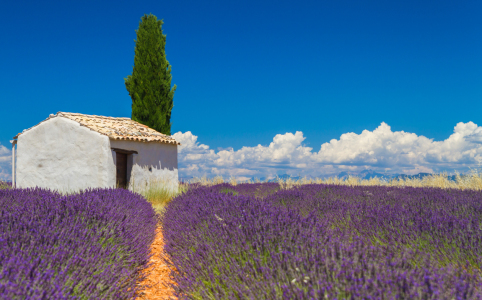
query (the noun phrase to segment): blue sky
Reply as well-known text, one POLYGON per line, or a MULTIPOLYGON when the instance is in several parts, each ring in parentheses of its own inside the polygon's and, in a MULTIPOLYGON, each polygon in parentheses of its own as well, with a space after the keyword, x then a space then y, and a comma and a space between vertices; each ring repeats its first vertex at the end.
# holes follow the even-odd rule
POLYGON ((482 87, 482 2, 475 1, 217 1, 5 1, 0 11, 3 45, 0 50, 0 80, 2 88, 0 118, 0 179, 10 179, 10 140, 17 133, 36 124, 59 111, 120 117, 131 117, 131 101, 123 80, 132 73, 136 33, 142 15, 151 13, 164 20, 163 31, 167 36, 166 55, 172 67, 172 83, 177 85, 172 113, 172 133, 185 144, 179 152, 180 176, 260 177, 286 173, 313 176, 329 175, 349 170, 355 172, 368 169, 391 173, 442 172, 465 171, 482 161, 482 87))

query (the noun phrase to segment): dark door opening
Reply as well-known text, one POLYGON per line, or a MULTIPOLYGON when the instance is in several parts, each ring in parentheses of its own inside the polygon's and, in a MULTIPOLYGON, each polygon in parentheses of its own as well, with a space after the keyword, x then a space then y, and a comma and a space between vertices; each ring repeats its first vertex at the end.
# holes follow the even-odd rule
POLYGON ((117 187, 120 188, 127 188, 127 154, 116 152, 116 179, 117 187))

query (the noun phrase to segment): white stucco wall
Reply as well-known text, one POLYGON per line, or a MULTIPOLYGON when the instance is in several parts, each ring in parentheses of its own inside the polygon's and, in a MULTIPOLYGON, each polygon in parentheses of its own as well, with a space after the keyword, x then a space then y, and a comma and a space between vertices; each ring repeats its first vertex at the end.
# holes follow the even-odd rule
POLYGON ((24 188, 37 186, 65 192, 76 192, 83 189, 101 187, 116 187, 116 155, 112 148, 137 151, 138 154, 128 155, 128 172, 129 189, 138 192, 142 192, 152 184, 174 190, 178 189, 178 174, 177 145, 155 142, 146 142, 111 140, 106 136, 89 129, 72 120, 60 116, 56 116, 48 119, 19 135, 17 145, 17 157, 16 161, 17 187, 24 188))
POLYGON ((115 182, 115 165, 113 164, 109 138, 87 128, 72 120, 61 117, 53 117, 26 131, 18 137, 17 152, 17 187, 25 188, 38 186, 66 192, 73 192, 91 187, 113 187, 115 182))
MULTIPOLYGON (((177 145, 155 142, 140 142, 132 141, 110 140, 110 147, 119 149, 137 151, 138 154, 129 155, 128 164, 128 171, 129 189, 134 191, 141 192, 147 188, 151 184, 164 186, 171 190, 177 190, 178 186, 178 172, 177 149, 177 145)), ((113 168, 115 173, 115 152, 112 151, 113 168)))

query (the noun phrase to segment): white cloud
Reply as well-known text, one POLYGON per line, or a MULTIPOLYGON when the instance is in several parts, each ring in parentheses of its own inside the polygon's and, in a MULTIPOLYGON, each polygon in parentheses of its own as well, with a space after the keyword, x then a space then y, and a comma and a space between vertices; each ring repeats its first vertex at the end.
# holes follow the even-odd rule
POLYGON ((372 131, 364 130, 361 134, 351 133, 346 133, 328 143, 322 144, 318 152, 312 152, 313 148, 307 147, 302 144, 305 139, 302 132, 279 134, 275 136, 269 146, 244 147, 236 151, 229 149, 216 152, 205 145, 197 142, 197 137, 189 131, 184 133, 178 132, 172 136, 183 144, 179 149, 179 170, 182 177, 196 177, 221 175, 225 177, 235 176, 240 178, 259 177, 266 177, 271 178, 278 174, 284 173, 303 176, 322 177, 335 175, 342 171, 361 171, 368 168, 381 172, 415 174, 420 172, 467 171, 468 167, 477 167, 482 161, 482 128, 471 122, 457 124, 454 129, 454 133, 445 140, 437 142, 426 137, 402 131, 393 132, 388 124, 382 122, 379 127, 372 131))
POLYGON ((0 180, 11 180, 11 161, 12 159, 11 154, 11 150, 0 144, 0 180))
POLYGON ((302 132, 280 134, 275 136, 272 143, 268 146, 244 147, 236 152, 232 149, 218 151, 217 153, 206 145, 197 143, 197 137, 189 131, 185 133, 178 132, 172 136, 181 143, 179 150, 179 169, 182 177, 188 177, 193 176, 195 177, 220 175, 224 177, 230 177, 232 176, 249 178, 255 176, 260 177, 269 176, 274 177, 280 167, 293 169, 298 165, 306 164, 306 157, 311 155, 312 148, 302 146, 301 143, 304 139, 302 132))

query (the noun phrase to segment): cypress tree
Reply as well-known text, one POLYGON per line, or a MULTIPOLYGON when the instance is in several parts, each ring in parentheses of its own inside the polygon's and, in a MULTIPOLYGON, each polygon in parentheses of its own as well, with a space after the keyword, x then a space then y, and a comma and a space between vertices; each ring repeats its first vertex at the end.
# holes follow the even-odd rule
POLYGON ((134 65, 132 74, 124 78, 126 87, 132 100, 132 120, 136 121, 166 135, 171 135, 171 124, 170 120, 174 94, 176 88, 175 84, 171 89, 171 67, 166 59, 165 50, 166 37, 162 32, 163 21, 158 19, 153 14, 142 16, 138 30, 136 30, 137 38, 135 48, 134 65))

